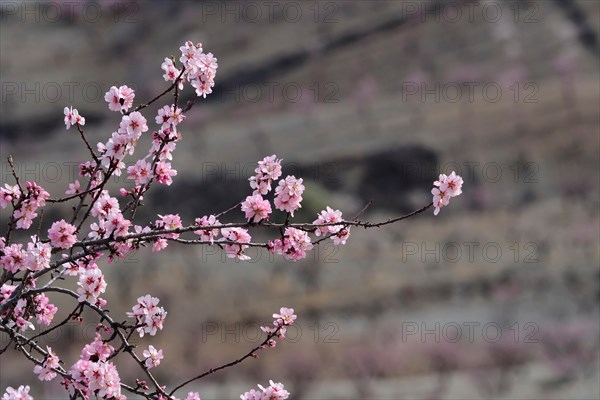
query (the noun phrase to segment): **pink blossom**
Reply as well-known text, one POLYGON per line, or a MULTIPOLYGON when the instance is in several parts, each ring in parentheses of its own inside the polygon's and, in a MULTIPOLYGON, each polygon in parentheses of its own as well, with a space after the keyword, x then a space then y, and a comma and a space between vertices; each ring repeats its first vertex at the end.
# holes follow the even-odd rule
MULTIPOLYGON (((293 325, 297 317, 294 313, 294 309, 282 307, 279 314, 273 314, 273 318, 276 318, 273 322, 273 327, 267 326, 261 326, 260 329, 268 335, 271 336, 277 332, 277 337, 281 339, 285 339, 286 329, 287 331, 287 326, 293 325)), ((272 348, 276 347, 276 342, 275 337, 271 337, 267 343, 268 346, 272 348)))
POLYGON ((4 209, 9 204, 16 200, 21 196, 21 192, 18 185, 11 186, 6 183, 4 188, 0 187, 0 207, 4 209))
POLYGON ((68 249, 72 247, 77 241, 77 237, 75 235, 77 228, 63 220, 61 220, 53 223, 51 227, 48 231, 48 236, 50 240, 51 246, 63 249, 68 249))
POLYGON ((214 82, 206 73, 201 73, 196 76, 188 79, 190 79, 190 83, 196 90, 196 95, 204 97, 205 99, 207 95, 212 93, 212 87, 214 86, 214 82))
POLYGON ((119 203, 117 198, 110 196, 107 190, 103 190, 101 194, 95 204, 91 212, 91 216, 102 218, 106 218, 109 213, 113 212, 120 211, 119 203))
POLYGON ((172 152, 175 150, 177 143, 175 142, 179 140, 179 134, 174 130, 167 128, 153 133, 153 139, 152 146, 150 152, 152 154, 159 153, 158 159, 161 161, 172 160, 172 152), (168 140, 168 143, 164 143, 168 140))
POLYGON ((16 286, 7 284, 5 284, 0 287, 0 304, 1 304, 9 298, 12 294, 16 288, 16 286))
POLYGON ((225 249, 226 253, 229 258, 235 258, 241 260, 249 260, 250 258, 242 252, 249 247, 240 243, 250 243, 251 237, 246 229, 240 228, 222 228, 221 231, 224 240, 235 242, 241 244, 225 244, 225 249))
POLYGON ((142 325, 136 329, 142 338, 146 332, 147 333, 154 336, 158 330, 162 329, 164 320, 166 318, 167 312, 162 307, 158 307, 159 299, 148 295, 137 298, 138 303, 132 308, 132 312, 128 312, 127 316, 135 318, 137 322, 137 325, 142 325))
POLYGON ((92 396, 102 398, 109 398, 122 399, 120 384, 120 378, 116 367, 110 362, 103 360, 93 361, 83 358, 79 360, 70 368, 69 373, 71 375, 73 386, 87 395, 86 397, 92 396))
POLYGON ((158 114, 155 119, 156 123, 161 125, 161 129, 166 129, 171 127, 171 126, 175 127, 186 119, 185 115, 182 114, 182 109, 177 107, 176 108, 174 104, 170 106, 166 105, 158 110, 158 114))
POLYGON ((173 104, 170 109, 169 120, 170 123, 175 127, 185 120, 187 117, 183 114, 182 109, 177 107, 173 104))
POLYGON ((438 186, 441 191, 445 191, 450 197, 455 197, 461 194, 462 190, 463 179, 453 171, 448 177, 444 174, 440 174, 439 179, 434 182, 434 186, 438 186))
POLYGON ((58 309, 56 306, 50 303, 48 298, 44 293, 39 295, 35 296, 34 300, 36 317, 38 323, 48 326, 50 325, 58 309))
MULTIPOLYGON (((215 238, 219 235, 219 229, 207 229, 203 230, 195 230, 194 233, 200 236, 201 240, 206 241, 210 241, 211 245, 213 243, 215 238)), ((204 216, 200 218, 195 218, 195 224, 199 226, 208 227, 217 225, 221 224, 217 218, 213 215, 208 216, 204 216)))
POLYGON ((158 252, 164 250, 168 245, 168 243, 166 239, 160 238, 154 241, 152 245, 152 252, 158 252))
MULTIPOLYGON (((339 222, 343 221, 342 212, 338 210, 334 210, 327 205, 326 210, 321 211, 318 215, 318 218, 312 223, 317 225, 333 223, 339 222)), ((340 231, 343 227, 343 225, 330 225, 328 226, 320 227, 316 228, 315 235, 317 236, 326 235, 332 233, 336 233, 340 231)))
POLYGON ((172 182, 172 177, 177 175, 177 171, 172 168, 169 162, 160 161, 156 164, 155 173, 156 171, 157 181, 160 183, 169 186, 172 182))
POLYGON ((81 360, 107 361, 108 359, 114 351, 114 347, 108 343, 104 342, 100 333, 96 332, 94 340, 90 343, 85 345, 82 350, 81 355, 81 360))
POLYGON ((29 197, 28 201, 35 205, 37 207, 43 207, 45 204, 45 200, 49 198, 50 196, 48 192, 34 182, 27 181, 26 186, 28 193, 28 197, 29 197))
POLYGON ((104 238, 109 236, 110 232, 108 228, 108 222, 104 219, 100 219, 97 223, 95 222, 90 225, 91 230, 88 235, 89 238, 95 240, 104 238))
POLYGON ((295 262, 306 257, 308 251, 310 251, 313 247, 311 240, 307 232, 294 228, 289 227, 286 228, 282 239, 277 239, 269 243, 270 251, 284 256, 285 259, 295 262))
POLYGON ((136 111, 128 115, 123 116, 120 125, 120 131, 127 133, 129 141, 134 143, 140 138, 142 133, 148 131, 147 120, 141 113, 136 111))
POLYGON ((446 206, 450 203, 449 202, 451 196, 447 193, 444 191, 437 188, 432 188, 431 192, 433 195, 433 203, 435 208, 434 213, 434 215, 437 215, 442 207, 446 206))
POLYGON ((0 257, 0 265, 5 269, 10 272, 17 272, 26 268, 25 263, 26 256, 22 248, 22 244, 13 244, 4 247, 3 251, 4 255, 0 257))
POLYGON ((280 383, 274 383, 271 379, 269 387, 265 388, 260 385, 258 385, 263 392, 263 399, 274 400, 283 400, 289 398, 289 393, 284 389, 284 385, 280 383))
POLYGON ((150 181, 153 172, 151 163, 148 162, 142 159, 137 161, 134 165, 127 168, 128 175, 128 179, 135 180, 135 185, 143 185, 150 181))
POLYGON ((258 166, 255 170, 256 175, 250 178, 249 179, 251 188, 255 190, 253 194, 258 194, 265 195, 271 191, 271 185, 272 181, 277 179, 282 175, 281 164, 282 159, 277 159, 275 155, 265 157, 263 160, 258 162, 258 166))
POLYGON ((189 392, 186 397, 185 400, 201 400, 200 396, 198 392, 189 392))
POLYGON ((120 237, 126 235, 132 222, 124 218, 122 214, 119 210, 112 210, 106 217, 106 222, 105 226, 108 233, 112 233, 113 237, 120 237))
POLYGON ((297 318, 297 315, 294 314, 294 309, 290 308, 282 307, 279 313, 274 313, 272 318, 275 318, 274 324, 277 326, 292 325, 297 318))
MULTIPOLYGON (((204 97, 211 93, 214 85, 214 80, 218 66, 217 60, 212 53, 202 53, 202 46, 200 43, 196 44, 188 40, 180 49, 182 54, 180 60, 186 69, 185 77, 196 90, 196 95, 204 97)), ((171 69, 170 65, 167 63, 164 68, 171 69)))
POLYGON ((92 304, 96 304, 97 301, 100 294, 105 292, 107 286, 102 272, 99 268, 91 268, 82 271, 79 276, 77 293, 79 294, 78 301, 82 302, 86 301, 92 304))
POLYGON ((260 391, 253 389, 245 393, 240 396, 241 400, 283 400, 288 399, 289 395, 289 391, 285 390, 284 385, 280 383, 276 383, 271 380, 269 380, 270 385, 266 388, 259 384, 258 386, 260 391))
POLYGON ((171 112, 171 107, 167 105, 164 106, 158 110, 158 114, 155 119, 156 123, 161 125, 161 129, 165 129, 170 127, 171 123, 169 120, 171 112))
POLYGON ((116 86, 112 86, 109 91, 105 95, 105 101, 107 101, 109 105, 109 109, 113 111, 118 111, 127 112, 130 107, 132 106, 135 95, 134 90, 124 85, 117 88, 116 86))
POLYGON ((147 350, 143 350, 143 356, 146 357, 145 364, 146 368, 152 368, 158 366, 163 358, 163 354, 162 349, 156 350, 157 349, 153 347, 155 346, 150 345, 147 350))
MULTIPOLYGON (((164 62, 161 64, 161 68, 165 71, 163 78, 167 81, 175 82, 175 81, 180 74, 182 70, 175 68, 173 61, 169 58, 165 58, 164 62)), ((181 77, 178 83, 179 90, 183 90, 184 77, 181 77)))
POLYGON ((350 234, 350 227, 347 226, 338 231, 337 233, 331 236, 331 238, 336 245, 345 245, 348 238, 349 238, 350 234))
POLYGON ((108 168, 114 165, 117 165, 119 169, 123 167, 120 164, 128 150, 128 147, 130 142, 127 134, 122 134, 118 132, 113 132, 111 137, 106 144, 102 143, 97 143, 97 148, 101 155, 102 165, 108 168))
POLYGON ((17 220, 16 227, 20 229, 28 229, 31 225, 33 221, 37 216, 38 214, 36 213, 37 207, 36 205, 29 201, 24 201, 19 209, 15 210, 13 214, 13 219, 17 220))
POLYGON ((96 163, 92 161, 87 161, 87 162, 79 164, 79 175, 83 177, 84 176, 91 176, 94 171, 96 167, 96 163))
POLYGON ((195 61, 203 51, 201 43, 195 44, 191 41, 186 41, 184 45, 180 47, 181 54, 180 61, 187 69, 191 69, 195 68, 195 61))
POLYGON ((34 373, 38 375, 38 378, 42 381, 49 381, 55 378, 57 374, 54 370, 60 368, 59 362, 59 358, 53 353, 51 348, 47 346, 48 355, 42 364, 43 365, 36 365, 34 368, 34 373))
POLYGON ((297 179, 293 176, 287 176, 284 180, 280 180, 275 192, 276 192, 274 202, 277 209, 291 213, 292 218, 294 215, 294 211, 301 207, 302 195, 305 189, 302 178, 297 179))
POLYGON ((17 302, 13 310, 7 325, 9 328, 16 327, 17 330, 24 331, 29 329, 34 330, 36 329, 30 321, 32 315, 26 315, 29 306, 29 302, 24 298, 20 298, 17 302))
POLYGON ((29 396, 30 387, 21 385, 17 390, 9 386, 3 396, 1 400, 35 400, 30 394, 29 396))
POLYGON ((210 53, 203 53, 199 56, 197 64, 200 70, 204 73, 210 72, 214 75, 216 72, 218 67, 217 58, 215 58, 213 54, 209 52, 210 53))
MULTIPOLYGON (((159 228, 166 230, 174 230, 182 227, 182 222, 180 216, 177 214, 168 214, 163 216, 159 214, 160 219, 155 221, 155 225, 159 228)), ((167 238, 177 239, 180 235, 176 233, 171 233, 169 234, 163 234, 162 237, 167 238)))
POLYGON ((66 127, 67 130, 73 125, 77 124, 82 126, 85 125, 85 118, 79 115, 79 113, 77 109, 73 109, 72 107, 65 107, 64 110, 64 116, 65 114, 64 120, 66 127))
POLYGON ((65 193, 65 194, 70 195, 72 195, 80 193, 80 184, 79 180, 75 180, 73 183, 69 183, 69 188, 65 193))
POLYGON ((50 244, 40 242, 35 234, 32 238, 32 242, 29 242, 27 251, 25 254, 25 258, 24 263, 25 267, 31 271, 37 271, 45 269, 50 267, 51 252, 52 248, 50 244))
POLYGON ((256 194, 247 197, 245 201, 241 204, 241 208, 245 215, 248 221, 252 220, 256 223, 262 220, 269 220, 269 214, 272 212, 270 202, 262 198, 261 194, 256 194))
POLYGON ((462 189, 463 179, 453 171, 449 176, 440 173, 439 179, 433 182, 435 187, 431 190, 432 195, 433 195, 434 215, 438 214, 441 208, 449 204, 450 198, 458 196, 462 193, 462 189))
MULTIPOLYGON (((19 208, 13 212, 13 217, 16 221, 16 228, 21 229, 28 229, 31 225, 33 220, 37 215, 36 211, 39 207, 43 207, 45 204, 45 200, 49 198, 49 193, 34 182, 28 182, 26 184, 27 192, 25 200, 23 200, 19 208)), ((0 189, 2 192, 0 199, 4 198, 3 202, 6 201, 6 197, 13 197, 13 195, 8 194, 6 190, 0 189)), ((11 187, 7 186, 5 187, 8 189, 11 187)))
POLYGON ((263 393, 262 391, 258 391, 254 389, 251 389, 251 390, 244 393, 245 394, 240 395, 240 399, 243 400, 263 400, 263 393))

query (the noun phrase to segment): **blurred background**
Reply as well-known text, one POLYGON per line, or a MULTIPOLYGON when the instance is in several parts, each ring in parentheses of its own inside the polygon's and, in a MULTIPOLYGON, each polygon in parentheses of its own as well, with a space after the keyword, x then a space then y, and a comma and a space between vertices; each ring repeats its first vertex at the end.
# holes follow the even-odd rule
MULTIPOLYGON (((165 358, 154 374, 168 386, 239 357, 259 342, 258 327, 282 306, 294 307, 299 317, 296 330, 290 328, 287 342, 238 367, 228 369, 190 386, 207 399, 233 399, 259 382, 282 381, 295 399, 594 399, 600 395, 599 372, 600 227, 599 218, 599 51, 600 1, 497 1, 190 2, 2 2, 0 46, 1 113, 0 126, 1 183, 13 183, 6 159, 12 154, 19 177, 38 182, 57 198, 76 177, 78 164, 89 159, 76 133, 64 129, 62 108, 72 105, 87 119, 85 130, 91 142, 105 142, 118 125, 119 117, 108 109, 103 97, 110 86, 127 84, 136 90, 135 104, 148 100, 167 87, 160 64, 187 40, 201 43, 220 60, 213 94, 196 104, 180 127, 183 137, 172 163, 179 173, 169 189, 154 187, 137 217, 138 225, 156 220, 156 214, 179 213, 187 225, 196 217, 228 209, 251 192, 247 182, 259 159, 274 153, 283 159, 288 173, 303 177, 307 188, 298 221, 312 221, 327 204, 351 217, 370 200, 374 201, 363 218, 374 222, 415 210, 430 202, 432 182, 439 173, 455 171, 464 177, 463 193, 435 218, 432 211, 382 229, 354 229, 346 247, 322 246, 304 261, 292 263, 252 250, 250 263, 229 262, 218 249, 171 245, 158 255, 146 250, 103 268, 109 287, 106 296, 112 315, 123 315, 142 294, 157 296, 168 312, 165 329, 153 338, 138 339, 137 345, 163 347, 165 358)), ((29 384, 36 399, 62 399, 61 386, 40 385, 29 364, 12 351, 0 358, 0 387, 29 384)), ((90 341, 97 321, 92 315, 81 325, 69 324, 47 341, 64 361, 74 362, 83 344, 90 341)), ((71 211, 67 207, 46 207, 43 227, 71 211)), ((139 373, 126 361, 120 361, 122 378, 132 381, 139 373)), ((61 298, 50 296, 65 316, 72 307, 61 298)), ((159 102, 144 113, 152 129, 159 102)), ((269 240, 265 232, 253 232, 257 240, 269 240)), ((181 95, 187 100, 194 94, 188 86, 181 95)), ((236 211, 228 220, 242 220, 243 214, 236 211)), ((123 176, 113 187, 129 186, 123 176)), ((1 209, 2 227, 9 216, 1 209)), ((148 140, 137 151, 146 153, 148 140)))

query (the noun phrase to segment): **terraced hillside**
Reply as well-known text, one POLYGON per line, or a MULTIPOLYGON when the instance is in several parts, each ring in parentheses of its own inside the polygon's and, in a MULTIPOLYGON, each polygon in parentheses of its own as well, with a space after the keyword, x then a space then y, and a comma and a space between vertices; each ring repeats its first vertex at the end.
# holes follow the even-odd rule
MULTIPOLYGON (((86 150, 71 131, 64 132, 62 108, 73 103, 87 119, 86 129, 95 144, 109 135, 119 121, 106 107, 102 95, 113 83, 137 87, 136 101, 148 99, 165 87, 159 63, 187 39, 200 41, 220 59, 215 92, 191 111, 183 129, 184 143, 177 149, 174 166, 179 171, 171 190, 156 190, 138 217, 154 221, 156 213, 178 211, 185 219, 227 209, 248 193, 247 180, 257 160, 273 152, 286 161, 290 172, 305 177, 307 189, 300 217, 311 222, 325 205, 335 205, 350 217, 372 200, 364 219, 383 220, 420 207, 429 201, 432 177, 454 168, 465 177, 464 194, 437 217, 429 214, 378 230, 353 230, 351 244, 342 248, 322 247, 313 257, 293 265, 259 252, 249 264, 231 262, 213 248, 172 247, 168 254, 144 252, 107 268, 107 281, 113 285, 107 296, 115 314, 125 311, 138 296, 152 292, 169 312, 168 327, 156 340, 168 355, 157 377, 165 379, 214 366, 239 355, 254 342, 252 327, 283 304, 294 306, 301 318, 297 337, 256 362, 211 379, 198 387, 206 398, 232 398, 263 377, 289 381, 296 398, 440 398, 589 399, 597 397, 600 274, 599 63, 600 2, 531 1, 517 6, 511 1, 478 2, 470 18, 466 2, 452 2, 463 14, 458 19, 446 2, 366 1, 299 3, 301 19, 291 23, 291 14, 244 18, 244 3, 230 2, 235 10, 227 15, 223 3, 172 2, 138 3, 131 15, 106 5, 101 18, 93 24, 77 13, 54 22, 22 19, 3 8, 0 40, 2 97, 0 156, 13 155, 20 175, 34 177, 51 192, 60 193, 71 180, 75 163, 86 161, 86 150), (457 341, 452 330, 458 325, 463 336, 457 341)), ((3 357, 0 366, 1 388, 31 376, 29 364, 3 357)), ((52 345, 63 354, 85 340, 74 330, 52 345)), ((45 222, 69 210, 57 208, 45 216, 45 222)), ((2 183, 9 181, 10 171, 1 163, 2 183)))

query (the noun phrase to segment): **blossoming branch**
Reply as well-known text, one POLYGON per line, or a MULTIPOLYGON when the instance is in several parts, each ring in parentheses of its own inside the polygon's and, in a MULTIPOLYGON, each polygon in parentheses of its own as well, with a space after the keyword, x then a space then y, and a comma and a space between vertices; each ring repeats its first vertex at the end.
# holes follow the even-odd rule
MULTIPOLYGON (((328 206, 311 222, 294 222, 294 214, 302 205, 305 188, 302 178, 291 175, 282 178, 282 160, 273 154, 259 161, 254 175, 249 178, 249 195, 227 210, 198 217, 187 227, 177 213, 158 215, 153 224, 136 224, 136 212, 146 194, 154 184, 170 186, 178 173, 171 164, 177 145, 182 139, 180 128, 196 101, 212 93, 218 66, 217 60, 212 53, 205 53, 201 44, 189 41, 180 47, 181 55, 178 60, 166 58, 162 64, 163 78, 171 84, 161 93, 147 102, 134 106, 136 93, 126 85, 112 86, 104 96, 110 110, 120 115, 118 127, 105 142, 92 146, 85 135, 85 118, 72 106, 64 108, 65 129, 76 128, 91 158, 79 166, 80 179, 69 183, 64 197, 54 198, 36 182, 21 182, 9 157, 14 182, 0 187, 0 207, 11 211, 4 236, 0 237, 0 331, 8 336, 8 344, 0 349, 0 356, 12 348, 32 362, 34 375, 41 381, 60 379, 70 398, 126 399, 126 393, 149 399, 177 399, 175 393, 190 383, 251 358, 258 358, 258 352, 276 347, 276 340, 285 338, 286 330, 297 318, 292 308, 281 308, 279 313, 273 314, 273 325, 260 327, 266 336, 260 344, 238 359, 190 377, 169 391, 157 381, 152 371, 169 355, 151 345, 139 352, 131 342, 131 336, 156 335, 164 326, 168 312, 160 305, 160 300, 148 294, 140 296, 123 322, 112 317, 106 309, 108 301, 102 297, 109 283, 105 278, 102 264, 149 246, 154 253, 165 250, 171 242, 221 247, 229 258, 248 261, 247 248, 261 247, 290 261, 302 260, 318 244, 329 239, 336 245, 345 245, 350 238, 352 227, 372 228, 398 222, 423 212, 433 206, 435 215, 462 191, 462 178, 453 172, 447 176, 443 174, 433 183, 432 202, 409 214, 374 223, 358 219, 369 205, 351 219, 344 219, 341 211, 328 206), (68 362, 42 343, 50 333, 73 320, 81 320, 85 309, 91 310, 98 317, 95 339, 82 348, 78 359, 68 362), (31 233, 29 242, 21 243, 13 242, 14 230, 30 230, 41 209, 50 203, 73 203, 73 213, 70 218, 53 221, 45 235, 31 233), (141 375, 133 382, 124 382, 112 359, 129 356, 139 366, 141 375), (55 323, 58 307, 50 302, 49 294, 72 298, 73 308, 64 319, 55 323), (171 94, 173 99, 162 105, 154 119, 157 127, 151 131, 143 109, 171 94), (142 135, 151 135, 152 143, 146 153, 126 167, 125 160, 137 154, 142 135), (114 194, 106 188, 110 179, 124 174, 131 183, 114 194), (265 242, 253 242, 251 232, 256 229, 273 231, 272 239, 265 242), (238 210, 245 217, 236 223, 221 223, 218 218, 238 210), (180 103, 180 93, 187 83, 194 89, 195 96, 184 105, 180 103), (284 222, 272 222, 270 218, 274 208, 286 214, 284 222), (75 292, 58 284, 64 279, 73 279, 77 285, 75 292), (37 327, 41 332, 27 338, 37 327)), ((259 386, 241 395, 241 399, 287 399, 289 395, 283 384, 270 381, 268 387, 259 386)), ((23 385, 16 388, 8 387, 1 400, 32 399, 29 386, 23 385)), ((185 400, 200 400, 199 392, 188 392, 185 400)))

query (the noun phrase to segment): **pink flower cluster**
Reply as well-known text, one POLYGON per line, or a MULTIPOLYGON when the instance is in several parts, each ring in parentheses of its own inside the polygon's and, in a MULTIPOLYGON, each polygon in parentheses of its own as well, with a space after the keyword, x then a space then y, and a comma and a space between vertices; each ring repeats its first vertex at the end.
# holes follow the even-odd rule
POLYGON ((6 391, 3 395, 1 400, 35 400, 30 394, 29 396, 30 387, 21 385, 17 390, 11 387, 7 387, 6 391))
MULTIPOLYGON (((200 396, 198 392, 189 392, 186 396, 184 400, 201 400, 200 396)), ((159 395, 157 399, 160 400, 178 400, 180 399, 174 396, 168 397, 168 398, 162 395, 159 395)))
POLYGON ((63 220, 53 222, 51 227, 48 231, 48 236, 50 240, 51 246, 62 249, 68 249, 72 247, 77 241, 76 232, 76 227, 70 224, 63 220))
POLYGON ((434 182, 434 187, 431 192, 433 196, 433 204, 435 208, 434 215, 438 214, 441 208, 449 204, 450 198, 458 196, 462 193, 462 189, 463 179, 453 171, 450 175, 440 174, 439 179, 434 182))
POLYGON ((136 185, 141 185, 145 184, 150 181, 153 175, 153 171, 152 164, 148 162, 143 159, 137 161, 134 165, 127 168, 128 179, 134 180, 136 185))
POLYGON ((35 365, 33 372, 38 376, 39 380, 44 381, 49 381, 53 379, 58 375, 54 370, 60 368, 59 362, 59 358, 55 355, 50 347, 47 347, 48 356, 45 359, 41 365, 35 365))
POLYGON ((255 170, 256 175, 249 178, 250 186, 254 190, 253 194, 267 195, 271 190, 271 183, 282 175, 281 159, 277 159, 275 155, 265 157, 263 160, 258 162, 258 166, 255 170))
POLYGON ((172 183, 172 177, 177 175, 177 171, 172 168, 171 163, 163 161, 159 161, 157 164, 155 169, 157 181, 158 182, 164 185, 170 186, 172 183))
MULTIPOLYGON (((163 216, 159 214, 160 219, 155 222, 156 227, 160 229, 169 230, 174 230, 182 227, 182 220, 178 214, 168 214, 163 216)), ((162 234, 163 237, 177 239, 180 235, 176 233, 172 233, 170 234, 162 234)))
POLYGON ((69 372, 71 379, 66 378, 66 382, 72 384, 74 388, 82 391, 86 396, 102 398, 112 398, 121 400, 126 398, 121 393, 121 381, 116 367, 113 363, 108 361, 109 357, 113 354, 114 349, 110 344, 103 342, 101 335, 97 332, 94 341, 83 348, 79 360, 70 368, 69 372))
POLYGON ((260 390, 251 389, 250 391, 246 392, 240 396, 240 400, 284 400, 289 398, 289 392, 285 389, 283 384, 279 383, 275 383, 270 379, 270 385, 266 388, 259 384, 258 386, 260 390))
MULTIPOLYGON (((328 226, 317 227, 315 231, 315 236, 327 235, 331 235, 331 238, 336 245, 344 245, 346 242, 350 235, 350 227, 346 227, 343 225, 326 225, 328 226)), ((334 210, 327 205, 326 209, 320 212, 317 219, 312 223, 318 225, 334 223, 343 221, 342 212, 338 210, 334 210)))
POLYGON ((45 191, 42 187, 33 182, 28 181, 26 184, 27 193, 24 195, 21 191, 18 185, 12 186, 5 184, 5 188, 0 188, 0 208, 6 208, 8 204, 12 204, 15 208, 13 214, 13 218, 16 222, 16 228, 21 229, 28 229, 31 225, 33 221, 37 216, 36 210, 45 205, 45 200, 49 198, 49 193, 45 191), (16 204, 13 202, 17 200, 16 204))
MULTIPOLYGON (((0 288, 0 305, 4 304, 10 297, 13 293, 17 286, 7 284, 3 284, 0 288)), ((3 319, 8 317, 9 315, 9 310, 5 310, 0 316, 3 319)))
POLYGON ((115 132, 113 132, 111 138, 105 143, 98 142, 97 148, 101 155, 102 165, 106 167, 115 169, 114 173, 117 177, 121 175, 121 171, 125 166, 123 160, 127 154, 133 154, 135 147, 143 132, 148 131, 147 121, 140 112, 135 111, 127 115, 123 115, 120 124, 119 129, 115 132))
MULTIPOLYGON (((183 82, 186 80, 190 82, 191 86, 195 88, 197 95, 205 98, 207 94, 212 93, 212 87, 214 87, 214 80, 218 67, 217 59, 210 53, 203 53, 202 43, 195 44, 190 41, 186 41, 184 45, 180 47, 181 55, 179 60, 185 68, 183 75, 178 82, 179 88, 183 89, 183 82)), ((165 72, 164 78, 173 82, 182 72, 175 67, 172 60, 165 58, 165 62, 161 66, 165 72)))
MULTIPOLYGON (((136 187, 131 193, 140 192, 141 186, 149 183, 154 176, 159 183, 169 186, 172 182, 172 177, 177 175, 177 171, 172 168, 171 163, 167 160, 172 160, 172 153, 176 147, 176 142, 181 138, 177 130, 177 126, 187 118, 182 114, 182 110, 174 105, 170 106, 166 105, 159 109, 158 114, 155 119, 156 123, 161 125, 160 130, 152 133, 152 145, 148 154, 145 158, 138 160, 133 166, 127 167, 128 179, 135 181, 136 187), (156 156, 156 164, 146 161, 147 157, 156 156)), ((125 191, 125 195, 131 192, 125 191)))
MULTIPOLYGON (((215 239, 219 234, 219 229, 202 229, 200 230, 196 230, 193 232, 197 235, 199 235, 202 241, 209 241, 212 245, 215 239)), ((199 226, 206 227, 215 226, 221 225, 220 221, 213 215, 208 216, 204 216, 200 218, 195 218, 195 224, 199 226)))
MULTIPOLYGON (((158 229, 165 230, 172 230, 180 228, 183 226, 180 216, 177 214, 170 214, 163 216, 159 215, 160 219, 155 221, 155 225, 158 229)), ((164 234, 159 238, 154 241, 152 247, 152 251, 157 252, 165 249, 168 245, 167 239, 177 239, 180 235, 176 233, 170 233, 168 234, 164 234)))
POLYGON ((157 332, 157 330, 163 330, 163 323, 166 317, 167 313, 162 307, 158 307, 159 299, 148 295, 137 298, 137 304, 132 308, 132 312, 127 312, 127 317, 135 318, 138 326, 137 331, 142 338, 146 332, 153 337, 157 332))
POLYGON ((65 190, 65 194, 70 195, 76 194, 80 193, 80 184, 79 180, 75 180, 74 182, 70 183, 69 184, 69 188, 66 192, 65 190))
POLYGON ((17 185, 10 186, 9 184, 5 184, 4 188, 0 187, 0 206, 2 209, 6 208, 8 204, 13 204, 13 201, 17 200, 21 197, 21 192, 19 186, 17 185))
POLYGON ((28 315, 28 301, 24 298, 20 298, 17 302, 13 310, 7 325, 10 328, 14 327, 18 330, 24 331, 28 329, 35 330, 35 328, 30 321, 32 315, 28 315))
POLYGON ((33 301, 35 313, 36 318, 38 323, 48 326, 50 325, 58 309, 54 304, 49 303, 49 299, 46 295, 42 293, 34 297, 33 301))
POLYGON ((283 255, 285 259, 295 262, 306 257, 308 251, 309 251, 314 247, 307 232, 294 228, 289 227, 285 229, 282 239, 277 239, 273 241, 269 242, 269 250, 273 253, 283 255))
POLYGON ((2 250, 4 255, 0 257, 0 266, 1 266, 8 271, 13 273, 25 269, 25 255, 22 248, 22 244, 11 244, 13 245, 5 246, 2 250))
POLYGON ((301 207, 302 195, 305 189, 302 178, 297 179, 293 176, 287 176, 284 180, 280 180, 278 186, 275 190, 275 194, 274 203, 276 208, 282 211, 289 212, 292 217, 294 216, 294 211, 301 207))
POLYGON ((105 95, 104 99, 108 104, 110 110, 113 111, 127 112, 132 105, 135 95, 134 90, 125 85, 119 87, 113 86, 110 89, 105 95))
MULTIPOLYGON (((48 326, 50 325, 58 309, 56 306, 50 303, 48 297, 44 294, 38 294, 28 301, 26 298, 19 298, 13 310, 9 315, 9 310, 5 310, 0 317, 7 320, 7 326, 11 328, 14 327, 18 330, 24 331, 28 329, 34 330, 35 328, 30 319, 35 317, 38 323, 48 326)), ((0 289, 0 304, 5 303, 15 291, 16 286, 5 284, 0 289)))
POLYGON ((248 245, 243 245, 242 243, 251 243, 251 237, 247 230, 242 228, 224 228, 220 230, 225 241, 236 242, 235 244, 231 243, 225 243, 225 250, 228 257, 238 259, 243 261, 251 258, 244 254, 244 250, 248 248, 248 245))
POLYGON ((252 221, 256 223, 262 220, 269 220, 269 215, 272 211, 271 206, 269 201, 262 198, 261 194, 254 194, 247 197, 243 203, 242 201, 241 208, 245 215, 247 220, 252 221))
POLYGON ((22 244, 15 244, 0 247, 4 254, 0 259, 0 266, 10 272, 17 272, 26 269, 33 271, 38 271, 50 267, 51 251, 52 249, 50 244, 40 242, 36 235, 31 236, 32 241, 27 244, 27 251, 23 250, 22 244))
POLYGON ((65 114, 64 120, 66 127, 67 130, 73 125, 77 124, 83 126, 85 125, 85 118, 79 115, 79 113, 77 109, 73 109, 72 107, 65 107, 64 110, 64 116, 65 114))
POLYGON ((118 199, 111 197, 107 191, 103 190, 91 211, 91 215, 98 218, 98 222, 95 222, 90 225, 90 231, 88 235, 91 239, 100 239, 112 236, 119 237, 126 235, 131 227, 131 221, 125 219, 120 209, 118 199))
MULTIPOLYGON (((268 335, 276 334, 277 337, 284 340, 287 329, 287 326, 293 325, 297 317, 294 313, 294 309, 290 308, 282 307, 279 313, 274 313, 273 316, 274 320, 273 323, 273 327, 267 326, 261 326, 261 330, 268 335)), ((268 340, 267 345, 272 348, 276 347, 275 337, 268 340)))
POLYGON ((156 123, 161 125, 161 129, 164 130, 173 127, 173 128, 186 119, 186 116, 182 114, 182 109, 177 107, 174 104, 170 106, 166 105, 158 110, 158 114, 155 119, 156 123))
POLYGON ((85 268, 80 269, 77 293, 79 294, 78 301, 82 302, 86 301, 95 305, 99 302, 100 306, 106 302, 98 297, 105 292, 107 286, 102 271, 98 268, 96 264, 92 264, 85 268))

